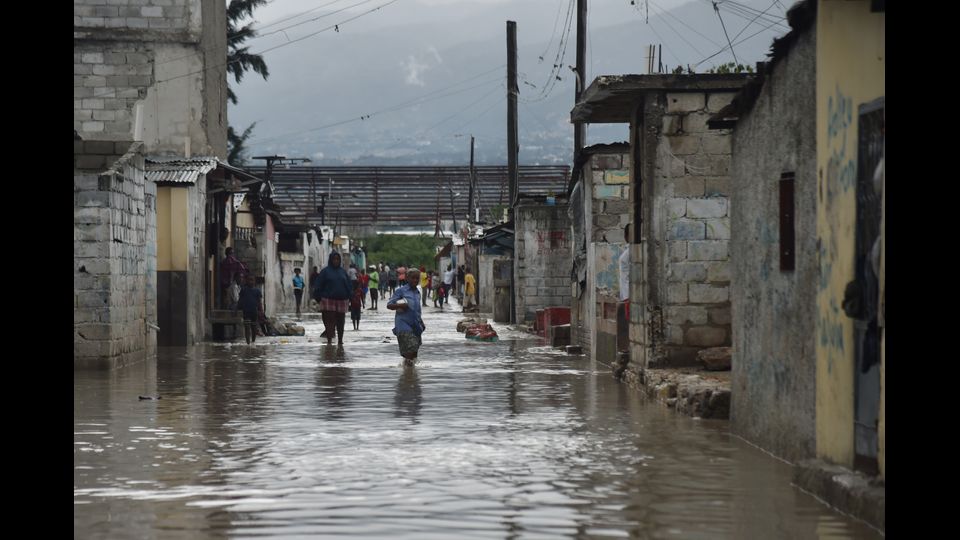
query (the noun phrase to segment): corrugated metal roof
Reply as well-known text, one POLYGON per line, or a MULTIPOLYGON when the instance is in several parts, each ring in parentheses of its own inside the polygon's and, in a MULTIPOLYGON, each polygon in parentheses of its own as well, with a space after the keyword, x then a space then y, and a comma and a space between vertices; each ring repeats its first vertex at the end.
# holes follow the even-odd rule
POLYGON ((195 183, 200 175, 204 175, 217 167, 219 162, 216 157, 198 157, 189 158, 175 157, 151 157, 146 159, 146 176, 148 180, 157 183, 175 183, 190 184, 195 183))
MULTIPOLYGON (((376 166, 338 167, 297 167, 272 169, 270 179, 274 189, 273 201, 280 206, 285 224, 307 224, 319 221, 316 209, 323 202, 321 195, 330 194, 326 201, 325 216, 329 224, 339 219, 342 224, 401 223, 406 226, 433 228, 439 211, 441 219, 450 219, 452 206, 459 222, 467 216, 470 177, 468 165, 453 166, 376 166), (451 202, 451 188, 455 197, 451 202)), ((521 195, 536 195, 561 194, 566 191, 570 173, 569 165, 532 166, 520 165, 518 172, 521 195)), ((481 218, 489 218, 489 210, 508 202, 508 168, 504 166, 479 166, 475 168, 481 218)), ((265 175, 264 167, 254 167, 248 170, 257 175, 265 175)))

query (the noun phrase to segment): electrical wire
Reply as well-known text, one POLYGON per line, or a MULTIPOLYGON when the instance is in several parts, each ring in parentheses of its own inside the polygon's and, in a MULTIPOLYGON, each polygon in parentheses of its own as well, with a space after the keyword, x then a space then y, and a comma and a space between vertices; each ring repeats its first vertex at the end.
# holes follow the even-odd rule
MULTIPOLYGON (((410 100, 405 101, 395 105, 366 114, 304 130, 279 134, 267 137, 258 138, 254 138, 255 141, 261 142, 278 138, 326 129, 358 121, 363 121, 377 115, 395 111, 426 103, 440 98, 447 97, 469 91, 493 82, 501 82, 502 78, 491 79, 467 88, 445 93, 440 93, 460 85, 464 82, 471 80, 488 73, 494 70, 489 71, 479 74, 460 82, 442 89, 437 90, 410 100), (430 99, 424 99, 431 96, 435 96, 430 99)), ((500 69, 503 67, 499 65, 496 69, 500 69)))
MULTIPOLYGON (((272 47, 251 54, 260 55, 306 39, 320 33, 334 28, 357 19, 361 17, 379 10, 400 0, 390 0, 383 4, 340 22, 294 40, 272 47)), ((154 81, 154 86, 187 77, 204 73, 209 70, 220 68, 233 63, 239 62, 239 60, 224 62, 226 63, 217 64, 181 75, 173 76, 166 79, 154 81)), ((111 88, 108 92, 101 94, 95 94, 81 99, 88 99, 107 96, 116 90, 111 88)))
POLYGON ((713 2, 713 6, 716 13, 719 19, 725 36, 727 40, 728 45, 733 56, 735 63, 739 63, 737 58, 735 54, 734 47, 725 28, 725 25, 720 14, 720 12, 716 2, 713 2))
MULTIPOLYGON (((765 31, 770 30, 776 24, 770 24, 757 32, 736 42, 737 45, 741 44, 765 31)), ((701 60, 692 66, 697 67, 706 61, 720 54, 725 51, 728 47, 724 47, 712 55, 711 55, 701 60)))

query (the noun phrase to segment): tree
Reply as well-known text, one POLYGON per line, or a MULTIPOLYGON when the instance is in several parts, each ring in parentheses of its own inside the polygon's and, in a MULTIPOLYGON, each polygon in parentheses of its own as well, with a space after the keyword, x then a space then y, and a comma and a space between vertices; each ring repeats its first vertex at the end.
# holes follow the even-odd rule
MULTIPOLYGON (((250 53, 248 46, 242 46, 245 41, 256 36, 256 30, 252 29, 253 21, 242 26, 242 21, 251 16, 255 8, 267 4, 267 0, 230 0, 226 11, 227 21, 227 41, 228 45, 227 62, 227 72, 233 75, 236 83, 240 83, 244 75, 251 70, 259 74, 266 80, 270 74, 262 55, 250 53)), ((232 104, 237 104, 237 97, 228 84, 228 98, 232 104)))
POLYGON ((753 73, 754 71, 753 67, 749 65, 745 66, 741 64, 737 64, 733 62, 730 62, 719 66, 715 66, 706 72, 709 73, 725 74, 734 73, 741 73, 745 72, 749 73, 753 73))
POLYGON ((239 167, 245 165, 247 158, 247 149, 245 145, 246 141, 250 136, 257 122, 255 122, 246 128, 242 134, 237 135, 232 126, 228 126, 227 138, 228 142, 228 151, 227 162, 232 165, 239 167))
MULTIPOLYGON (((226 10, 227 26, 227 72, 233 75, 236 83, 240 83, 245 73, 252 69, 266 80, 270 74, 266 64, 261 55, 250 53, 249 48, 241 45, 247 40, 256 36, 256 31, 252 28, 253 23, 241 24, 246 19, 252 16, 253 11, 258 7, 267 4, 268 0, 230 0, 226 10)), ((228 146, 228 163, 238 166, 243 165, 247 160, 245 143, 251 134, 256 121, 238 135, 232 126, 228 126, 227 138, 228 146)), ((229 83, 227 95, 229 101, 235 105, 239 102, 229 83)))
POLYGON ((428 269, 435 269, 435 263, 436 247, 441 243, 432 237, 425 235, 390 235, 380 234, 365 240, 368 264, 375 264, 382 260, 392 266, 396 264, 423 266, 428 269))

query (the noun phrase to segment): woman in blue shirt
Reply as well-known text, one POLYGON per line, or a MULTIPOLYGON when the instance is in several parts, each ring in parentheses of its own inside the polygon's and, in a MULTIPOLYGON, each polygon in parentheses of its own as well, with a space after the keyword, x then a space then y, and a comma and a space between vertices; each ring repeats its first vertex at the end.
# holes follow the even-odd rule
POLYGON ((412 268, 405 275, 406 283, 397 289, 388 301, 387 308, 396 312, 393 332, 397 337, 401 355, 404 359, 404 365, 411 366, 416 363, 419 348, 422 342, 420 337, 426 328, 421 316, 420 294, 417 287, 419 283, 419 270, 412 268))

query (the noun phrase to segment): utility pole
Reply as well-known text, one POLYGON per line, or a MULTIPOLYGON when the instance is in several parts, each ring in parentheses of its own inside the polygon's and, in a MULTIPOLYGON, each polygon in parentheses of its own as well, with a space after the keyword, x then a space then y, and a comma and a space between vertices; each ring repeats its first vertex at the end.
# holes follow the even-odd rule
POLYGON ((286 156, 276 155, 270 156, 256 156, 251 159, 266 160, 266 167, 265 171, 264 176, 265 183, 269 186, 271 183, 272 171, 274 162, 280 161, 281 162, 286 159, 286 156))
POLYGON ((516 21, 507 21, 507 32, 508 108, 507 112, 508 168, 509 190, 509 219, 514 219, 514 208, 517 203, 518 193, 518 134, 517 101, 518 92, 517 77, 516 21))
POLYGON ((470 147, 469 185, 468 202, 468 209, 467 222, 471 224, 474 220, 474 201, 475 185, 474 162, 474 138, 471 134, 470 147))
MULTIPOLYGON (((587 23, 587 0, 577 0, 577 36, 575 94, 574 106, 578 103, 585 88, 586 82, 586 49, 587 37, 586 33, 587 23)), ((586 130, 584 122, 576 122, 574 125, 574 164, 579 157, 585 143, 586 130)))
POLYGON ((452 189, 448 185, 448 190, 450 195, 451 213, 453 229, 453 234, 452 238, 455 237, 458 233, 456 218, 456 213, 454 203, 454 193, 452 189))

